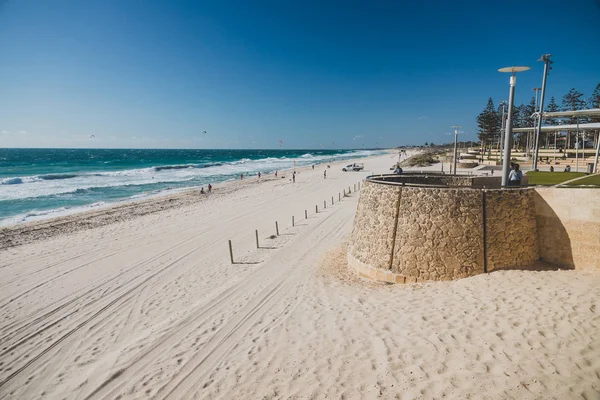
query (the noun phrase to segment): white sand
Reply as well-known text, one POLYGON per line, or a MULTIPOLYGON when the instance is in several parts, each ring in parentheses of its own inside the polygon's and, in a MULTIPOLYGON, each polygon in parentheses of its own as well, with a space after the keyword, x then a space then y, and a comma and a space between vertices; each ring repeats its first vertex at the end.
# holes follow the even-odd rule
MULTIPOLYGON (((337 201, 338 193, 368 174, 339 171, 341 162, 328 170, 328 179, 323 179, 323 168, 301 171, 295 184, 281 179, 251 184, 189 204, 0 251, 0 399, 175 398, 261 399, 266 398, 558 398, 597 398, 600 388, 600 275, 575 271, 504 271, 453 282, 392 286, 362 281, 345 269, 342 243, 351 230, 358 195, 337 201), (230 265, 226 240, 232 239, 237 263, 230 265), (273 240, 265 238, 274 232, 277 219, 282 235, 273 240), (262 248, 255 250, 254 229, 259 229, 262 248), (297 227, 291 227, 291 214, 296 216, 297 227)), ((363 161, 369 172, 387 172, 398 156, 388 155, 363 161)))

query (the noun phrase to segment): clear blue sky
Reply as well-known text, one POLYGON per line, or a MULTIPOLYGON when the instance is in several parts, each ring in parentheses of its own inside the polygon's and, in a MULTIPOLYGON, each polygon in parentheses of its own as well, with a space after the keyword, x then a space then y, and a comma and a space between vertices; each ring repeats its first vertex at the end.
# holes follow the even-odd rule
POLYGON ((497 103, 508 96, 508 76, 497 72, 498 67, 527 64, 533 69, 518 76, 516 102, 527 102, 532 95, 531 88, 540 86, 543 64, 536 61, 543 53, 552 53, 555 64, 548 81, 548 94, 560 98, 573 86, 588 97, 600 80, 600 4, 597 0, 547 1, 329 1, 319 0, 277 1, 27 0, 0 0, 0 147, 80 147, 275 148, 281 138, 287 148, 353 148, 451 141, 449 125, 464 125, 465 139, 475 139, 476 117, 491 95, 497 103))

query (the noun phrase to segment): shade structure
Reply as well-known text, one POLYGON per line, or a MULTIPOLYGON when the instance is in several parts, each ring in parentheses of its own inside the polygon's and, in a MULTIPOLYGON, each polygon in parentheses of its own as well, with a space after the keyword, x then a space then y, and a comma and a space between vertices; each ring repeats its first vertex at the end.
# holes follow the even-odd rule
POLYGON ((543 118, 560 118, 583 117, 587 117, 600 116, 600 108, 596 108, 594 109, 577 110, 569 111, 547 112, 543 113, 543 118))
MULTIPOLYGON (((554 125, 542 126, 540 131, 544 132, 567 131, 572 131, 579 130, 581 131, 586 130, 600 130, 600 123, 584 123, 582 124, 576 124, 554 125)), ((513 128, 513 133, 527 132, 535 131, 535 127, 525 127, 523 128, 513 128)))

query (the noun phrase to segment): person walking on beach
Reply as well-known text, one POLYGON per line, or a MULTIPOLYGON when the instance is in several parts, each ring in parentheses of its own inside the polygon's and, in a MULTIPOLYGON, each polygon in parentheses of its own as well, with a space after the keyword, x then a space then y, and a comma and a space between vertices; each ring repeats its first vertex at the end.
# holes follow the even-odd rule
POLYGON ((211 193, 212 191, 212 185, 210 184, 208 184, 208 193, 211 193))
POLYGON ((324 179, 326 179, 327 175, 327 170, 324 170, 324 179))
POLYGON ((243 174, 244 173, 240 174, 240 180, 243 180, 243 174))
POLYGON ((275 176, 277 179, 278 174, 277 170, 276 172, 275 170, 275 176))
POLYGON ((509 180, 508 185, 511 186, 520 186, 523 175, 522 171, 519 170, 519 164, 514 164, 513 169, 509 174, 509 180))
POLYGON ((295 171, 292 176, 293 183, 295 183, 295 175, 296 177, 295 171))
POLYGON ((258 177, 260 180, 261 176, 261 172, 258 172, 258 177))

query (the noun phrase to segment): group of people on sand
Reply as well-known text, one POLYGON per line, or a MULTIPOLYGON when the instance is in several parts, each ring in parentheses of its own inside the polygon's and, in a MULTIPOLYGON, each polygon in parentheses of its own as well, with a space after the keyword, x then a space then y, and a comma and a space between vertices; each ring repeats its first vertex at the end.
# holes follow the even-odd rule
MULTIPOLYGON (((291 180, 294 184, 296 180, 296 174, 298 173, 294 169, 291 180)), ((262 173, 258 171, 257 176, 259 180, 262 176, 262 173)), ((244 180, 244 173, 240 173, 240 180, 244 180)), ((208 188, 208 193, 210 193, 212 189, 212 187, 209 183, 208 188)), ((201 194, 205 194, 206 193, 204 189, 204 187, 202 187, 200 192, 201 194)), ((328 178, 327 177, 327 170, 324 170, 324 179, 328 178)), ((274 175, 277 179, 278 175, 278 171, 274 171, 274 175)), ((316 165, 312 165, 312 169, 314 170, 316 165)), ((330 168, 330 165, 327 165, 327 168, 330 168)), ((284 178, 284 176, 281 177, 284 178)))
POLYGON ((209 182, 208 186, 208 190, 207 193, 204 189, 204 187, 201 187, 200 195, 201 194, 211 193, 212 191, 212 186, 209 182))

